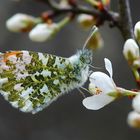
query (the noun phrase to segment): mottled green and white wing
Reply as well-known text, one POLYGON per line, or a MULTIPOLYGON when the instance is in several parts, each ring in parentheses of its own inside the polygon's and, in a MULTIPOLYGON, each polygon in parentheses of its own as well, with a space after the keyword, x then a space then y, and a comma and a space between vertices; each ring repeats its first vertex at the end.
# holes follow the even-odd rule
POLYGON ((41 110, 45 107, 47 106, 54 100, 63 93, 73 88, 72 86, 70 87, 67 85, 72 85, 74 80, 76 83, 77 81, 74 74, 73 75, 74 69, 73 65, 69 62, 69 59, 55 56, 53 55, 48 54, 31 52, 27 51, 10 51, 12 52, 1 53, 0 56, 0 93, 3 95, 6 100, 10 102, 13 107, 18 108, 22 111, 25 112, 30 112, 35 113, 41 110))

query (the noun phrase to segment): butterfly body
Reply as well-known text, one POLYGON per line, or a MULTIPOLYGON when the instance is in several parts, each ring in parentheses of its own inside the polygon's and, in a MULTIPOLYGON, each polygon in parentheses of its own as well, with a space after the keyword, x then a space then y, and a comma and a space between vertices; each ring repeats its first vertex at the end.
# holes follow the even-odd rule
POLYGON ((40 53, 25 51, 13 51, 0 54, 0 92, 4 97, 4 98, 10 102, 12 106, 18 108, 24 112, 30 112, 35 113, 41 110, 47 106, 53 101, 55 100, 61 95, 75 88, 81 87, 86 81, 88 77, 89 71, 89 64, 91 63, 92 55, 89 50, 84 49, 79 51, 74 55, 68 58, 59 57, 57 56, 44 53, 40 53))

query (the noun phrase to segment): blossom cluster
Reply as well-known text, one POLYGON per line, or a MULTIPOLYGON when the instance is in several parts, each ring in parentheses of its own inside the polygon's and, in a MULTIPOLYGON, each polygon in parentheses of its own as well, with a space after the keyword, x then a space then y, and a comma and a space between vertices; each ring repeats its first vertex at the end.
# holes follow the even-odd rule
MULTIPOLYGON (((89 14, 81 13, 75 15, 71 13, 66 14, 66 16, 61 17, 62 19, 58 21, 55 21, 55 14, 56 14, 53 10, 49 10, 44 12, 43 12, 40 17, 36 17, 22 13, 18 13, 14 15, 7 20, 6 25, 9 30, 13 32, 27 32, 29 33, 29 37, 32 41, 39 42, 43 42, 48 41, 48 40, 53 38, 59 31, 71 21, 74 19, 76 19, 76 21, 82 28, 86 30, 90 29, 93 25, 98 25, 103 23, 99 20, 100 17, 89 14)), ((95 0, 86 0, 87 3, 91 5, 90 6, 100 11, 102 11, 106 8, 107 9, 109 9, 110 5, 110 0, 101 0, 103 1, 95 0)), ((100 33, 98 31, 90 41, 88 45, 89 48, 95 50, 104 46, 104 43, 100 33)), ((76 1, 70 0, 59 0, 61 1, 57 2, 57 5, 59 9, 69 9, 75 6, 76 5, 76 1)))
MULTIPOLYGON (((139 72, 140 66, 140 51, 139 47, 140 43, 140 22, 137 22, 134 28, 134 31, 135 39, 130 39, 126 40, 124 47, 123 53, 125 57, 128 62, 129 66, 130 65, 133 72, 136 80, 139 85, 140 80, 140 76, 139 72)), ((128 114, 128 124, 133 127, 138 128, 140 128, 140 94, 139 94, 135 96, 132 102, 133 111, 128 114)))
MULTIPOLYGON (((102 108, 110 103, 119 97, 122 96, 134 97, 132 101, 132 106, 134 110, 128 114, 128 120, 127 118, 128 123, 131 127, 140 128, 140 92, 139 90, 135 91, 131 90, 127 90, 123 88, 117 87, 112 77, 113 77, 113 73, 111 61, 109 59, 105 58, 104 60, 105 64, 105 69, 108 71, 109 75, 99 71, 95 72, 92 73, 89 77, 90 84, 89 85, 89 92, 93 95, 89 97, 88 97, 83 100, 83 104, 87 109, 94 110, 98 110, 102 108)), ((128 63, 131 67, 133 71, 137 81, 139 82, 140 80, 139 71, 138 71, 140 67, 140 53, 139 46, 140 34, 139 36, 140 30, 140 22, 138 22, 135 26, 134 32, 135 36, 135 40, 131 38, 126 40, 126 41, 123 48, 123 52, 124 56, 128 62, 128 63)))
POLYGON ((46 22, 45 22, 40 18, 36 18, 32 16, 20 13, 17 14, 13 16, 8 20, 7 21, 6 25, 9 30, 13 32, 23 32, 28 31, 29 33, 29 37, 32 41, 41 42, 47 41, 49 39, 53 36, 64 26, 68 23, 70 19, 68 17, 63 19, 57 23, 53 22, 49 20, 46 22))
MULTIPOLYGON (((8 20, 7 19, 6 25, 9 30, 13 32, 29 32, 29 37, 32 41, 39 42, 44 42, 50 39, 56 35, 64 26, 70 22, 71 18, 72 17, 68 17, 70 16, 64 18, 60 21, 56 23, 51 20, 50 19, 45 22, 40 18, 36 18, 30 15, 22 14, 23 13, 19 13, 13 16, 8 20)), ((88 29, 92 27, 91 25, 95 25, 96 24, 93 16, 88 15, 84 14, 80 14, 77 18, 77 21, 83 28, 88 29)), ((96 50, 97 49, 103 47, 103 40, 99 32, 90 40, 89 44, 89 48, 96 50)))

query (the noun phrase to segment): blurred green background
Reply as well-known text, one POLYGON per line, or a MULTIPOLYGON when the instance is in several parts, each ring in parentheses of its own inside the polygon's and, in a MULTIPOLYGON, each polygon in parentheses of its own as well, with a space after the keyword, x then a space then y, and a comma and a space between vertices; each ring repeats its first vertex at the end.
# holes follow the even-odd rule
MULTIPOLYGON (((102 109, 98 111, 92 111, 86 110, 82 103, 83 97, 77 90, 73 90, 73 91, 66 95, 60 98, 55 102, 47 108, 35 115, 25 114, 13 108, 4 100, 2 96, 0 98, 0 140, 45 140, 113 140, 140 140, 140 130, 136 130, 129 128, 126 122, 127 114, 132 110, 131 105, 131 100, 125 98, 118 100, 102 109)), ((88 33, 83 31, 76 22, 71 23, 62 30, 54 39, 44 43, 35 43, 29 40, 28 36, 29 35, 25 33, 17 34, 9 32, 6 28, 5 25, 6 20, 14 14, 19 12, 24 13, 31 14, 35 16, 39 16, 41 12, 47 9, 46 5, 36 2, 33 0, 22 0, 19 2, 15 2, 12 0, 0 0, 0 51, 2 52, 8 50, 29 50, 49 53, 54 54, 61 56, 68 57, 75 53, 77 49, 81 48, 86 38, 88 33)), ((109 58, 113 62, 114 76, 114 80, 118 86, 121 86, 129 89, 137 87, 136 86, 133 81, 134 80, 131 72, 128 67, 127 63, 122 55, 123 40, 119 32, 116 28, 110 29, 106 23, 100 30, 105 42, 105 47, 100 51, 94 53, 93 60, 93 65, 95 66, 104 67, 103 58, 105 57, 109 58)), ((133 23, 136 23, 140 18, 140 1, 136 0, 130 0, 132 13, 133 23)), ((112 9, 117 10, 116 3, 117 5, 117 0, 112 0, 112 9)), ((98 71, 95 68, 94 71, 98 71)))

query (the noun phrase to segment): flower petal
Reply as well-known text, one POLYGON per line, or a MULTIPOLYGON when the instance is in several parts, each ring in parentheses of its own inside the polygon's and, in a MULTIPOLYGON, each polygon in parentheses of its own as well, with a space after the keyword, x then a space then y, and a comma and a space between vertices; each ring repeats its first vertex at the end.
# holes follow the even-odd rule
POLYGON ((90 97, 88 97, 83 100, 83 104, 87 109, 94 110, 98 110, 102 108, 106 105, 112 102, 115 98, 114 98, 110 96, 108 96, 104 94, 100 94, 98 95, 94 95, 90 97))
POLYGON ((42 23, 37 25, 30 31, 29 36, 32 41, 43 42, 51 38, 53 34, 54 33, 56 28, 57 28, 57 25, 54 23, 50 25, 42 23))
POLYGON ((132 104, 133 107, 136 112, 140 113, 140 94, 137 94, 139 95, 135 95, 137 96, 133 99, 132 104))
POLYGON ((106 58, 104 58, 105 66, 106 70, 108 71, 111 78, 112 78, 113 75, 112 64, 110 60, 106 58))
POLYGON ((115 91, 116 91, 116 87, 113 80, 106 74, 102 72, 93 72, 90 76, 89 80, 90 80, 91 83, 95 84, 96 88, 97 87, 105 94, 115 91))
POLYGON ((29 15, 24 14, 20 13, 18 13, 14 15, 6 21, 6 26, 10 31, 15 32, 21 32, 21 31, 26 29, 29 28, 33 27, 33 26, 35 22, 35 18, 29 15))

